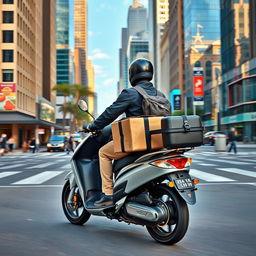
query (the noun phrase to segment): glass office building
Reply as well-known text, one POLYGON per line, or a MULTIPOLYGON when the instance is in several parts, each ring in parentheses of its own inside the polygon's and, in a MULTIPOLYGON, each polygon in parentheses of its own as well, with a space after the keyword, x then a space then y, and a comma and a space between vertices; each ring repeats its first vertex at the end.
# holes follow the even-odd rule
POLYGON ((56 57, 56 61, 57 67, 56 71, 57 79, 57 84, 64 83, 69 83, 70 81, 70 62, 69 31, 69 25, 70 21, 69 12, 70 5, 69 0, 57 0, 56 3, 56 57))
MULTIPOLYGON (((207 63, 210 61, 216 61, 210 58, 209 56, 209 60, 201 60, 198 56, 211 55, 211 54, 216 55, 220 53, 215 53, 209 52, 209 49, 212 49, 211 46, 214 42, 220 39, 220 6, 219 1, 205 0, 183 0, 184 24, 183 28, 184 32, 184 89, 187 100, 188 106, 192 107, 193 100, 192 96, 193 92, 193 67, 202 67, 205 75, 208 68, 207 63), (195 63, 195 58, 199 58, 195 63)), ((205 82, 209 82, 211 79, 211 77, 205 77, 205 82)))
POLYGON ((221 119, 222 129, 225 130, 235 127, 240 135, 240 139, 246 141, 256 141, 256 62, 255 45, 256 39, 255 26, 256 20, 255 16, 256 4, 254 0, 231 0, 229 1, 221 0, 221 13, 222 61, 222 79, 220 87, 221 93, 221 119))

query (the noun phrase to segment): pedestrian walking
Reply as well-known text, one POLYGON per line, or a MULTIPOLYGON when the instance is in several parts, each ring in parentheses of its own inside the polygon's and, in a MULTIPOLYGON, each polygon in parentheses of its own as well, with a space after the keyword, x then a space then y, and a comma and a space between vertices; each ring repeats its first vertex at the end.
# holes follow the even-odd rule
POLYGON ((7 135, 3 133, 0 138, 0 156, 3 156, 6 150, 7 140, 7 135))
POLYGON ((71 153, 70 152, 71 150, 73 153, 76 146, 76 144, 73 136, 70 136, 70 137, 67 144, 67 154, 71 153))
POLYGON ((228 139, 230 146, 228 152, 231 152, 233 148, 235 154, 237 154, 236 138, 237 137, 235 128, 231 128, 228 134, 228 139))
POLYGON ((35 137, 33 137, 30 142, 29 145, 30 150, 31 148, 32 153, 35 153, 36 147, 36 142, 35 137))
POLYGON ((13 147, 15 142, 14 138, 11 136, 8 140, 7 142, 9 149, 10 153, 11 152, 13 151, 13 147))

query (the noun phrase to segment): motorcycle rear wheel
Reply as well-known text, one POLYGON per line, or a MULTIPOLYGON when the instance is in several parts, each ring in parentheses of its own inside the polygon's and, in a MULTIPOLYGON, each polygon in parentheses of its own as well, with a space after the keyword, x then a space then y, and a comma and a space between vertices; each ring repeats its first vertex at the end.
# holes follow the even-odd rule
POLYGON ((84 207, 78 189, 76 194, 77 198, 76 206, 75 207, 74 205, 72 210, 70 205, 68 205, 68 198, 70 194, 71 190, 70 189, 70 185, 69 181, 66 181, 66 182, 64 185, 62 193, 62 205, 64 213, 67 219, 73 224, 78 225, 82 225, 88 221, 91 215, 84 207))
POLYGON ((179 195, 177 191, 168 187, 165 185, 159 185, 150 193, 153 197, 163 201, 168 205, 170 214, 170 219, 166 225, 162 226, 158 225, 154 226, 147 226, 147 229, 152 238, 158 242, 163 244, 170 245, 174 244, 178 242, 183 238, 186 233, 188 227, 189 221, 189 214, 187 205, 183 198, 179 195))

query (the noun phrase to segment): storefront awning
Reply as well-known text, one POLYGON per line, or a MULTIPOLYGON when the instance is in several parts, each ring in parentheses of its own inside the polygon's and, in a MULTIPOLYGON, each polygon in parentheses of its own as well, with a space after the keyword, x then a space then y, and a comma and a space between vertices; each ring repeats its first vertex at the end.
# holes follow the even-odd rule
POLYGON ((57 129, 62 129, 62 126, 52 123, 38 119, 32 116, 17 112, 0 112, 0 124, 25 124, 40 125, 51 126, 56 128, 57 129))

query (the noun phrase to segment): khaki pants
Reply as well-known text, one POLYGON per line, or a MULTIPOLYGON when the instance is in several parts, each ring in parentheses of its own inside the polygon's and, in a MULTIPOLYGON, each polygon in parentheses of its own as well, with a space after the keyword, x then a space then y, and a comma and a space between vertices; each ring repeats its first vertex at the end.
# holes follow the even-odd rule
POLYGON ((113 193, 113 171, 112 160, 117 160, 126 156, 130 154, 128 153, 115 153, 114 150, 114 146, 113 141, 110 141, 110 142, 103 146, 99 151, 100 170, 102 181, 102 191, 107 195, 112 195, 113 193))

